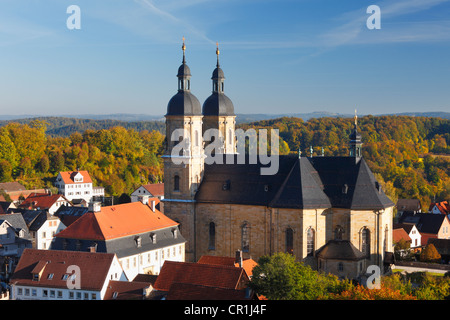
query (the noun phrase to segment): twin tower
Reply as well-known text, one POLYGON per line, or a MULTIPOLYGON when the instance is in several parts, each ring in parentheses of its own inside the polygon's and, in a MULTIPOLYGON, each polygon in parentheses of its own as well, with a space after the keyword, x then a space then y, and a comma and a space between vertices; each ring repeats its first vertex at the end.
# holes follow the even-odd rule
MULTIPOLYGON (((166 134, 167 146, 164 157, 164 167, 165 199, 169 202, 189 202, 194 200, 195 194, 202 179, 204 170, 204 143, 203 139, 205 132, 209 129, 215 129, 219 131, 220 137, 220 153, 227 154, 236 152, 235 126, 235 116, 233 103, 224 93, 224 73, 219 64, 219 48, 216 48, 217 64, 212 74, 212 93, 205 101, 202 107, 199 101, 191 92, 191 74, 190 69, 186 63, 185 52, 186 48, 183 37, 182 49, 183 53, 182 65, 178 68, 178 91, 170 100, 167 107, 166 120, 166 134), (190 143, 187 147, 188 151, 180 155, 173 155, 172 151, 179 141, 172 141, 172 134, 180 128, 190 135, 190 143), (176 157, 183 157, 183 163, 177 165, 174 161, 176 157)), ((170 204, 164 206, 170 210, 170 204)))

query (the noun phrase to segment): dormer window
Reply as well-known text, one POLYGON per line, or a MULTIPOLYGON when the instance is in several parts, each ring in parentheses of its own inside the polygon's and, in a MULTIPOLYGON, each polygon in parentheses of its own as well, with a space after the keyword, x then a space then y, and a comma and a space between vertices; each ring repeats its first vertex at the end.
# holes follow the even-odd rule
POLYGON ((153 244, 156 244, 156 234, 152 233, 150 236, 150 238, 153 244))
POLYGON ((140 236, 139 236, 135 238, 135 241, 136 247, 140 248, 142 244, 142 240, 140 236))

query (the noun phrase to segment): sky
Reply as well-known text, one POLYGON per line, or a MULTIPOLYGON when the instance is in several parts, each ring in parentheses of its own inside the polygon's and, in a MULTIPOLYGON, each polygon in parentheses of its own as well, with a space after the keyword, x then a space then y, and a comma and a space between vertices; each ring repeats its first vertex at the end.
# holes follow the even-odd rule
POLYGON ((211 76, 216 64, 216 42, 220 50, 220 64, 225 74, 225 93, 233 102, 236 113, 254 113, 283 114, 323 111, 347 114, 372 114, 437 111, 450 112, 450 0, 221 0, 0 0, 0 115, 40 115, 44 116, 123 113, 161 115, 166 113, 168 100, 177 92, 177 70, 182 60, 182 38, 185 37, 187 63, 191 70, 191 92, 203 103, 212 92, 211 76), (368 29, 367 21, 380 21, 380 29, 368 29), (380 9, 378 17, 366 9, 374 4, 380 9), (78 17, 67 8, 74 4, 80 9, 78 17), (80 29, 67 28, 74 22, 79 22, 80 29))

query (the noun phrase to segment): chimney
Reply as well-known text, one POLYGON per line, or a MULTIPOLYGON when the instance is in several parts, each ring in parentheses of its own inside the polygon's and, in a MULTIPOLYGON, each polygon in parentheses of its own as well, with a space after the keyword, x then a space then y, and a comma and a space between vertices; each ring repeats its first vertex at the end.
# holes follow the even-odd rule
POLYGON ((141 203, 145 205, 149 203, 148 202, 149 196, 147 195, 140 195, 138 198, 138 199, 141 203))
POLYGON ((97 202, 93 201, 95 202, 90 202, 88 208, 89 210, 87 211, 92 212, 100 212, 101 210, 101 202, 97 202))
POLYGON ((155 208, 156 204, 155 205, 156 201, 154 200, 152 200, 151 203, 151 208, 153 212, 155 212, 155 208))
POLYGON ((241 250, 237 250, 236 252, 236 256, 235 263, 237 263, 239 267, 243 268, 243 259, 242 252, 241 250))

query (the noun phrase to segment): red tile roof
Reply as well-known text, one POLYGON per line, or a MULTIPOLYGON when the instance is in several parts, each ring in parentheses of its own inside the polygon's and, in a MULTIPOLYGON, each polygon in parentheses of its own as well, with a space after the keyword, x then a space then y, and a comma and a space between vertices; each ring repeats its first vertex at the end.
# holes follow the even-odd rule
POLYGON ((149 206, 152 200, 158 202, 159 200, 152 197, 149 201, 149 205, 145 205, 140 202, 135 202, 105 207, 102 207, 100 212, 88 212, 82 216, 65 229, 58 233, 55 237, 76 239, 95 240, 103 241, 160 229, 177 226, 179 224, 172 220, 156 209, 154 213, 149 206))
POLYGON ((175 283, 171 286, 166 298, 168 300, 250 300, 250 298, 246 296, 246 289, 237 290, 235 289, 223 288, 211 287, 186 283, 175 283))
POLYGON ((164 183, 158 183, 156 184, 151 184, 143 185, 144 188, 148 191, 154 196, 163 196, 164 194, 164 183))
POLYGON ((67 288, 67 280, 63 280, 63 275, 70 274, 74 272, 68 272, 68 267, 72 265, 78 266, 81 272, 79 280, 81 289, 88 290, 100 290, 108 279, 106 278, 114 258, 115 254, 68 251, 28 249, 27 247, 23 252, 14 272, 11 279, 11 283, 19 285, 61 288, 67 288), (33 280, 33 272, 41 273, 39 281, 33 280), (54 276, 49 277, 50 273, 54 276))
POLYGON ((104 300, 140 300, 144 299, 147 288, 151 287, 150 283, 133 281, 133 282, 110 280, 103 299, 104 300))
POLYGON ((409 241, 410 243, 411 239, 407 232, 402 228, 398 228, 393 230, 393 242, 395 243, 403 239, 408 242, 409 241))
POLYGON ((441 213, 444 214, 450 214, 450 204, 447 202, 449 201, 441 201, 443 202, 433 203, 431 204, 429 210, 430 211, 436 206, 441 213))
POLYGON ((53 205, 59 200, 64 200, 70 203, 71 202, 64 197, 64 196, 57 194, 49 195, 51 194, 43 193, 37 193, 33 194, 30 194, 19 206, 19 208, 34 208, 47 209, 51 207, 53 205))
POLYGON ((88 171, 69 171, 65 172, 60 172, 60 174, 65 184, 84 183, 92 183, 92 181, 88 171), (74 176, 78 173, 80 173, 83 177, 83 182, 74 182, 74 176))
POLYGON ((249 280, 248 277, 243 269, 234 267, 218 265, 204 264, 184 262, 165 261, 163 266, 154 285, 154 289, 161 291, 169 291, 170 287, 175 283, 183 283, 229 289, 242 289, 249 280))

